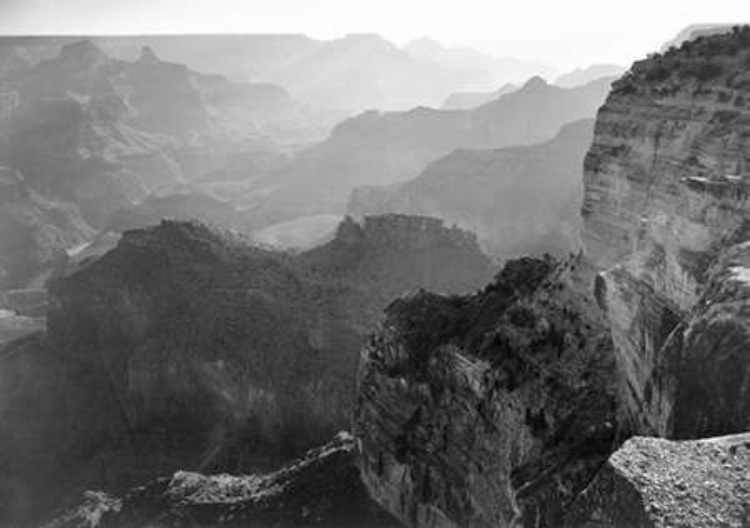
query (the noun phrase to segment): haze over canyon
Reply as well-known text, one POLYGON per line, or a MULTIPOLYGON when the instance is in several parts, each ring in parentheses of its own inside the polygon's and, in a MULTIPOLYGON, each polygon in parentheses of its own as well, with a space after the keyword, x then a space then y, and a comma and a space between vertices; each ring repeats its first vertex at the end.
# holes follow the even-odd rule
MULTIPOLYGON (((322 39, 295 33, 114 34, 95 30, 125 7, 86 7, 75 1, 66 8, 71 21, 90 21, 92 31, 24 34, 31 8, 1 2, 0 42, 0 475, 0 525, 15 528, 236 528, 750 527, 750 25, 702 23, 664 32, 646 55, 627 62, 556 63, 535 52, 516 56, 424 37, 397 41, 370 32, 322 39)), ((150 8, 136 1, 129 13, 170 14, 170 1, 158 0, 150 8)), ((60 9, 37 1, 46 28, 60 9)), ((657 8, 643 29, 666 26, 657 8)), ((357 19, 343 7, 339 23, 357 19)))

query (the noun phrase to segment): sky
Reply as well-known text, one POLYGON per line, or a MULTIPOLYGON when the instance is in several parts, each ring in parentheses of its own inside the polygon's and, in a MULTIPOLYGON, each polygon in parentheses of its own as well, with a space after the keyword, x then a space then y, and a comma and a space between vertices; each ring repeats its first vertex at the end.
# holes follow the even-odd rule
POLYGON ((316 38, 333 39, 348 33, 363 32, 378 33, 399 44, 426 36, 451 44, 471 45, 496 54, 544 61, 561 68, 604 62, 627 64, 657 49, 688 24, 711 22, 750 22, 750 0, 449 0, 96 0, 0 0, 0 34, 205 33, 217 32, 252 33, 304 33, 316 38))

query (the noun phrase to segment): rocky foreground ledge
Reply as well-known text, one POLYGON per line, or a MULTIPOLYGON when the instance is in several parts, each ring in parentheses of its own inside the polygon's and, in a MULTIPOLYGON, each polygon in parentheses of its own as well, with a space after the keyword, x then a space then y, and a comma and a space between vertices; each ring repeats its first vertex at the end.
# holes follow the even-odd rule
POLYGON ((356 464, 355 439, 349 433, 339 433, 331 442, 320 448, 309 451, 306 455, 275 472, 264 475, 233 476, 225 475, 204 476, 198 473, 179 471, 170 478, 157 479, 133 490, 121 500, 99 492, 87 492, 79 504, 43 528, 115 528, 220 527, 293 528, 312 527, 339 528, 396 528, 400 525, 371 499, 361 482, 356 464))
POLYGON ((746 433, 695 441, 671 441, 657 438, 635 437, 627 441, 622 448, 613 454, 604 468, 571 509, 566 525, 571 528, 592 527, 638 528, 643 527, 750 527, 750 433, 746 433))

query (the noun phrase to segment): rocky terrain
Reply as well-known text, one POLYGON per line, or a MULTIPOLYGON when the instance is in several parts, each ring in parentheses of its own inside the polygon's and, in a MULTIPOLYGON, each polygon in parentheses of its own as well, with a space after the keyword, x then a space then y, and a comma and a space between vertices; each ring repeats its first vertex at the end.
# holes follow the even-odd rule
POLYGON ((608 526, 625 528, 665 526, 678 528, 720 526, 744 527, 750 523, 750 483, 747 477, 750 464, 750 433, 693 441, 678 442, 655 438, 635 437, 629 440, 613 454, 594 480, 570 509, 565 524, 571 528, 608 526))
POLYGON ((156 528, 180 526, 205 527, 233 527, 250 526, 283 528, 287 527, 366 528, 397 528, 400 524, 371 499, 361 482, 356 462, 357 453, 354 438, 346 433, 339 433, 332 442, 306 453, 303 457, 270 474, 245 476, 217 475, 211 476, 181 471, 168 478, 157 479, 131 491, 121 500, 102 493, 87 492, 81 502, 44 528, 126 528, 145 526, 156 528))
POLYGON ((21 287, 50 269, 53 257, 93 239, 95 231, 152 225, 165 217, 202 220, 228 227, 240 227, 238 212, 221 194, 237 195, 237 189, 286 162, 292 149, 278 145, 278 141, 299 141, 323 133, 325 119, 292 99, 284 89, 270 84, 234 83, 219 75, 205 75, 179 64, 162 61, 151 48, 143 47, 134 61, 115 59, 89 40, 64 39, 47 43, 43 54, 36 39, 0 40, 0 48, 4 49, 0 94, 0 183, 3 187, 0 244, 3 250, 2 275, 14 277, 0 279, 0 288, 21 287))
POLYGON ((418 177, 403 184, 354 189, 346 211, 356 217, 369 214, 397 213, 418 214, 436 217, 458 225, 477 234, 487 252, 502 258, 531 254, 551 253, 562 255, 579 250, 580 208, 583 192, 581 181, 583 160, 593 138, 593 120, 585 120, 566 125, 550 142, 528 146, 497 149, 460 149, 432 163, 418 177))
POLYGON ((747 398, 748 361, 744 352, 743 275, 742 243, 746 240, 748 153, 750 149, 750 70, 746 67, 750 56, 750 30, 743 28, 731 33, 689 41, 680 48, 633 65, 629 74, 617 82, 598 116, 594 142, 585 162, 584 241, 588 257, 604 270, 597 287, 608 312, 624 378, 623 393, 630 421, 636 431, 689 438, 745 431, 750 423, 747 407, 738 410, 730 397, 747 398), (722 405, 700 396, 705 390, 721 392, 722 405), (690 427, 678 418, 683 412, 692 415, 690 427), (684 383, 703 385, 701 390, 684 383))
MULTIPOLYGON (((582 250, 558 260, 550 256, 510 259, 483 290, 492 268, 473 235, 432 218, 392 215, 343 220, 331 241, 304 252, 279 252, 247 244, 243 238, 193 223, 166 221, 155 227, 129 231, 104 255, 85 247, 51 283, 48 330, 14 340, 0 350, 0 522, 21 523, 43 519, 57 506, 53 527, 233 526, 405 526, 410 528, 557 527, 739 527, 749 526, 750 370, 749 342, 750 222, 747 212, 750 124, 750 26, 698 38, 636 63, 614 85, 598 115, 583 167, 582 250), (354 437, 334 432, 351 425, 354 437)), ((573 132, 590 133, 590 124, 571 124, 553 140, 547 126, 572 117, 553 103, 564 90, 536 81, 475 110, 366 114, 339 126, 328 140, 300 154, 316 169, 303 176, 287 173, 290 182, 320 181, 321 175, 366 164, 356 153, 372 155, 392 169, 385 182, 414 169, 418 163, 382 138, 400 140, 425 163, 452 140, 456 118, 472 148, 489 148, 489 139, 527 145, 483 152, 457 151, 429 168, 443 170, 452 157, 500 157, 506 165, 537 158, 546 174, 556 145, 573 132), (522 121, 508 109, 532 93, 541 94, 522 121), (483 121, 489 108, 510 121, 483 121), (426 122, 439 141, 424 136, 426 122), (421 142, 406 140, 417 129, 421 142)), ((319 214, 325 209, 301 208, 281 192, 282 214, 319 214)), ((33 307, 38 294, 26 290, 14 297, 17 306, 33 307)), ((67 84, 87 83, 75 75, 67 84)))
POLYGON ((597 117, 593 144, 585 160, 584 253, 560 266, 547 261, 511 261, 487 290, 471 297, 416 296, 390 305, 385 323, 364 349, 355 430, 362 443, 362 475, 373 496, 408 527, 516 526, 745 526, 750 520, 747 504, 747 435, 690 442, 635 438, 610 457, 620 443, 635 434, 692 440, 750 430, 750 358, 747 353, 747 179, 750 28, 744 27, 727 34, 701 38, 636 64, 614 87, 597 117))
POLYGON ((359 384, 359 400, 354 429, 362 444, 362 476, 373 496, 407 526, 558 526, 567 503, 586 485, 614 447, 616 430, 616 407, 612 345, 603 318, 592 298, 579 294, 575 269, 582 264, 577 258, 558 266, 554 261, 527 258, 510 262, 485 290, 472 296, 454 298, 425 293, 391 304, 383 327, 364 349, 359 384))
POLYGON ((685 42, 691 40, 704 36, 710 36, 716 34, 727 33, 731 31, 735 24, 700 23, 698 24, 692 24, 680 30, 676 36, 666 42, 661 48, 662 53, 667 51, 673 47, 678 47, 685 42))
POLYGON ((428 164, 459 148, 494 148, 533 144, 551 139, 563 125, 576 120, 593 116, 609 89, 611 79, 602 79, 581 87, 566 89, 549 85, 540 78, 534 78, 518 90, 477 108, 466 110, 438 110, 420 107, 404 112, 368 112, 338 124, 326 140, 302 152, 281 173, 273 175, 275 187, 270 193, 260 195, 255 203, 248 202, 249 216, 257 226, 306 215, 344 212, 350 191, 358 186, 387 184, 406 181, 418 176, 428 164))
POLYGON ((176 470, 248 472, 268 468, 328 439, 348 422, 353 407, 358 351, 389 300, 416 287, 455 293, 474 290, 492 275, 492 266, 469 233, 443 227, 439 220, 402 216, 368 217, 362 224, 345 220, 330 243, 301 254, 280 253, 252 246, 232 234, 222 234, 196 224, 163 221, 158 227, 126 232, 115 248, 101 256, 85 259, 51 283, 47 331, 9 344, 0 355, 0 465, 6 478, 2 486, 2 522, 25 521, 90 486, 117 495, 129 487, 176 470))

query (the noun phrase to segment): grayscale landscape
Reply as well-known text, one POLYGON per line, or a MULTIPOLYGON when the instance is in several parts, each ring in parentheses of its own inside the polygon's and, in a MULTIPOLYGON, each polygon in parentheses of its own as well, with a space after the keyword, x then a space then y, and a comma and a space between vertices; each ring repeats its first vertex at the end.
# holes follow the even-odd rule
POLYGON ((594 0, 567 7, 545 0, 513 5, 474 0, 442 6, 417 0, 373 2, 279 0, 278 4, 236 1, 0 0, 0 528, 749 528, 750 517, 750 9, 740 1, 648 3, 638 0, 616 21, 594 0))

